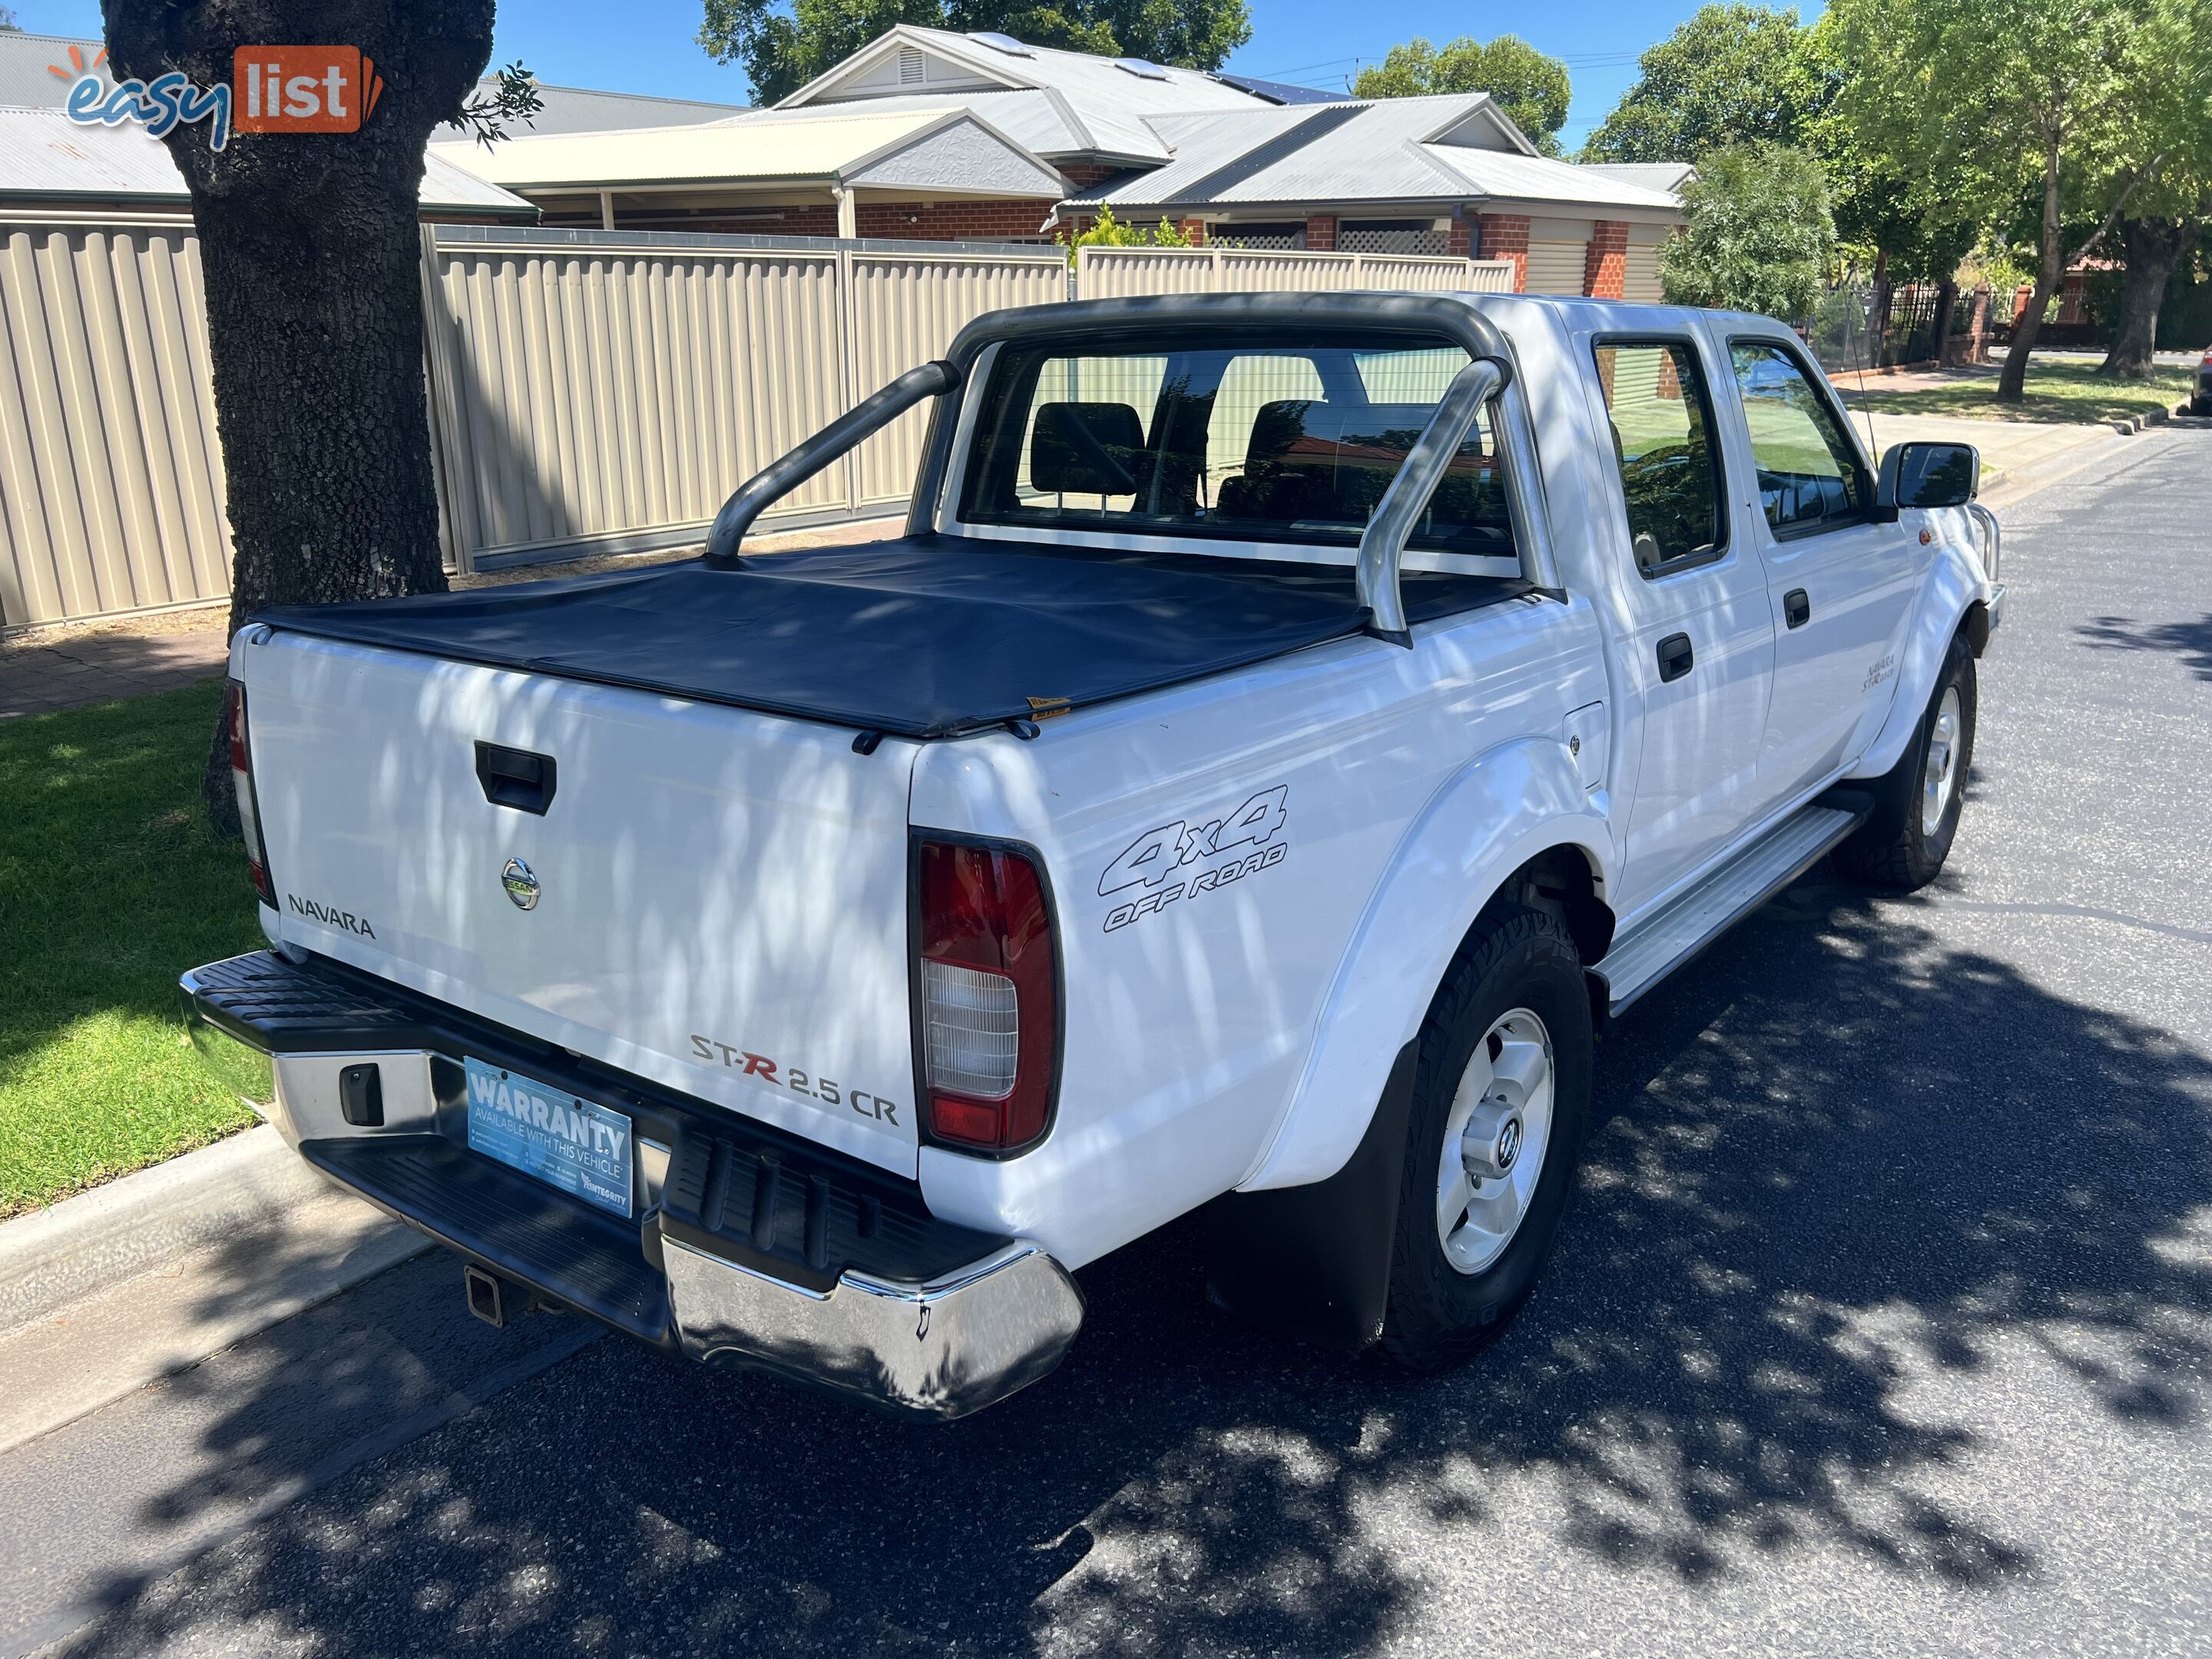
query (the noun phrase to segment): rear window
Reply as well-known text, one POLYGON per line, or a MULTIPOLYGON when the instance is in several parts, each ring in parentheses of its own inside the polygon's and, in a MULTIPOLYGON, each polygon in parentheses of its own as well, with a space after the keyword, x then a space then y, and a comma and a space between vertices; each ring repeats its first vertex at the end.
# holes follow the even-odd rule
MULTIPOLYGON (((959 511, 969 524, 1186 539, 1253 542, 1343 550, 1344 563, 1468 354, 1455 344, 1352 338, 1308 345, 1194 345, 1188 336, 1074 353, 1044 346, 1004 348, 983 392, 959 511)), ((1458 567, 1461 557, 1512 559, 1516 550, 1487 410, 1460 450, 1408 542, 1408 568, 1458 567)))

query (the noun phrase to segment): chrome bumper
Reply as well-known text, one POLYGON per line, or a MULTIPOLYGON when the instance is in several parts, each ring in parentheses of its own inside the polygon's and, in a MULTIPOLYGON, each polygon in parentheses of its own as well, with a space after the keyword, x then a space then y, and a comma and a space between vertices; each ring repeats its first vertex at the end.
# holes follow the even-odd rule
MULTIPOLYGON (((246 1017, 218 982, 228 964, 212 964, 180 980, 187 1033, 215 1076, 261 1112, 323 1173, 490 1271, 647 1341, 706 1364, 770 1370, 895 1413, 943 1420, 969 1414, 1047 1375, 1062 1358, 1083 1322, 1083 1298, 1066 1269, 1033 1241, 1006 1240, 957 1268, 915 1281, 848 1264, 802 1284, 773 1271, 775 1260, 735 1239, 672 1220, 660 1205, 668 1152, 637 1136, 636 1224, 614 1222, 543 1183, 469 1151, 457 1101, 441 1098, 436 1068, 471 1039, 427 1048, 380 1042, 374 1024, 346 1034, 246 1017), (373 1060, 380 1071, 384 1122, 370 1128, 348 1124, 339 1104, 337 1076, 344 1067, 373 1060), (535 1208, 563 1222, 518 1242, 510 1221, 517 1211, 535 1208)), ((702 1115, 713 1133, 743 1134, 744 1126, 702 1115)))

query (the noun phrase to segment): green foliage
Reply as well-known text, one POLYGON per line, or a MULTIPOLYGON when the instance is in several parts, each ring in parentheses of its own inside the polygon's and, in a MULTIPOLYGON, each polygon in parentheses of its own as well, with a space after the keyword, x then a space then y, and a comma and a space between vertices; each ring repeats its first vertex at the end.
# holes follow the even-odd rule
POLYGON ((966 32, 1000 31, 1034 45, 1109 56, 1134 56, 1166 64, 1212 70, 1251 36, 1248 0, 706 0, 698 42, 717 61, 741 64, 759 104, 776 102, 900 24, 966 32))
POLYGON ((1795 9, 1779 11, 1742 3, 1709 3, 1640 57, 1640 77, 1587 143, 1581 159, 1591 161, 1697 161, 1718 149, 1763 143, 1799 144, 1822 88, 1801 59, 1802 29, 1795 9))
POLYGON ((487 148, 511 135, 508 130, 516 123, 530 126, 544 108, 539 83, 520 59, 495 71, 491 90, 476 92, 463 106, 453 125, 460 126, 487 148))
POLYGON ((1667 298, 1673 303, 1762 313, 1787 321, 1803 318, 1812 309, 1833 252, 1835 236, 1825 173, 1818 160, 1801 149, 1770 145, 1735 147, 1709 155, 1682 192, 1688 228, 1662 247, 1662 273, 1667 298))
POLYGON ((1565 64, 1508 33, 1486 44, 1463 35, 1437 49, 1423 36, 1392 48, 1382 64, 1362 70, 1352 88, 1356 97, 1375 99, 1486 91, 1545 155, 1560 154, 1557 133, 1566 119, 1571 97, 1570 78, 1565 64))
POLYGON ((113 704, 29 717, 0 725, 0 801, 6 801, 7 832, 0 837, 0 1217, 158 1160, 250 1124, 252 1115, 205 1073, 175 1016, 175 981, 180 971, 262 944, 240 847, 210 836, 199 812, 199 775, 222 691, 219 682, 113 704))
POLYGON ((1164 216, 1153 229, 1122 223, 1115 217, 1110 204, 1101 204, 1097 218, 1086 228, 1073 234, 1062 230, 1055 239, 1068 250, 1071 261, 1077 248, 1088 246, 1150 246, 1186 248, 1194 246, 1189 235, 1164 216))

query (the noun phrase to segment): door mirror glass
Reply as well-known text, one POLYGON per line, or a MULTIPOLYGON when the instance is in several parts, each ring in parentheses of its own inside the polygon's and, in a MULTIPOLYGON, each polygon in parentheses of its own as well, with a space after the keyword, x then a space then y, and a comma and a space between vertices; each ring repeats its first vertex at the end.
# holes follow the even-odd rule
POLYGON ((1882 455, 1879 495, 1884 507, 1897 508, 1936 508, 1963 506, 1974 498, 1978 487, 1978 452, 1972 445, 1936 441, 1912 441, 1893 446, 1882 455))

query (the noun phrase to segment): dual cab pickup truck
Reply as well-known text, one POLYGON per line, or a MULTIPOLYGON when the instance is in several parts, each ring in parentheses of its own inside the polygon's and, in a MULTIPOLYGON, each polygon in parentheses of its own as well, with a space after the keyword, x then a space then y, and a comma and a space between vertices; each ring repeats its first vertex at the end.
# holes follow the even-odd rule
POLYGON ((464 594, 265 611, 232 645, 233 763, 270 951, 198 968, 183 981, 196 1036, 273 1059, 272 1121, 316 1167, 459 1252, 480 1313, 550 1302, 697 1360, 766 1368, 914 1414, 957 1417, 1047 1374, 1083 1319, 1073 1270, 1198 1209, 1217 1304, 1313 1339, 1448 1366, 1491 1340, 1531 1293, 1568 1201, 1590 1096, 1594 1033, 1820 858, 1890 890, 1927 883, 1951 848, 1975 737, 1976 663, 2001 615, 1997 538, 1966 447, 1907 444, 1872 465, 1822 375, 1790 331, 1756 317, 1513 295, 1340 294, 1137 299, 995 313, 741 489, 691 562, 464 594), (763 505, 920 404, 933 413, 902 538, 762 557, 741 544, 763 505))

